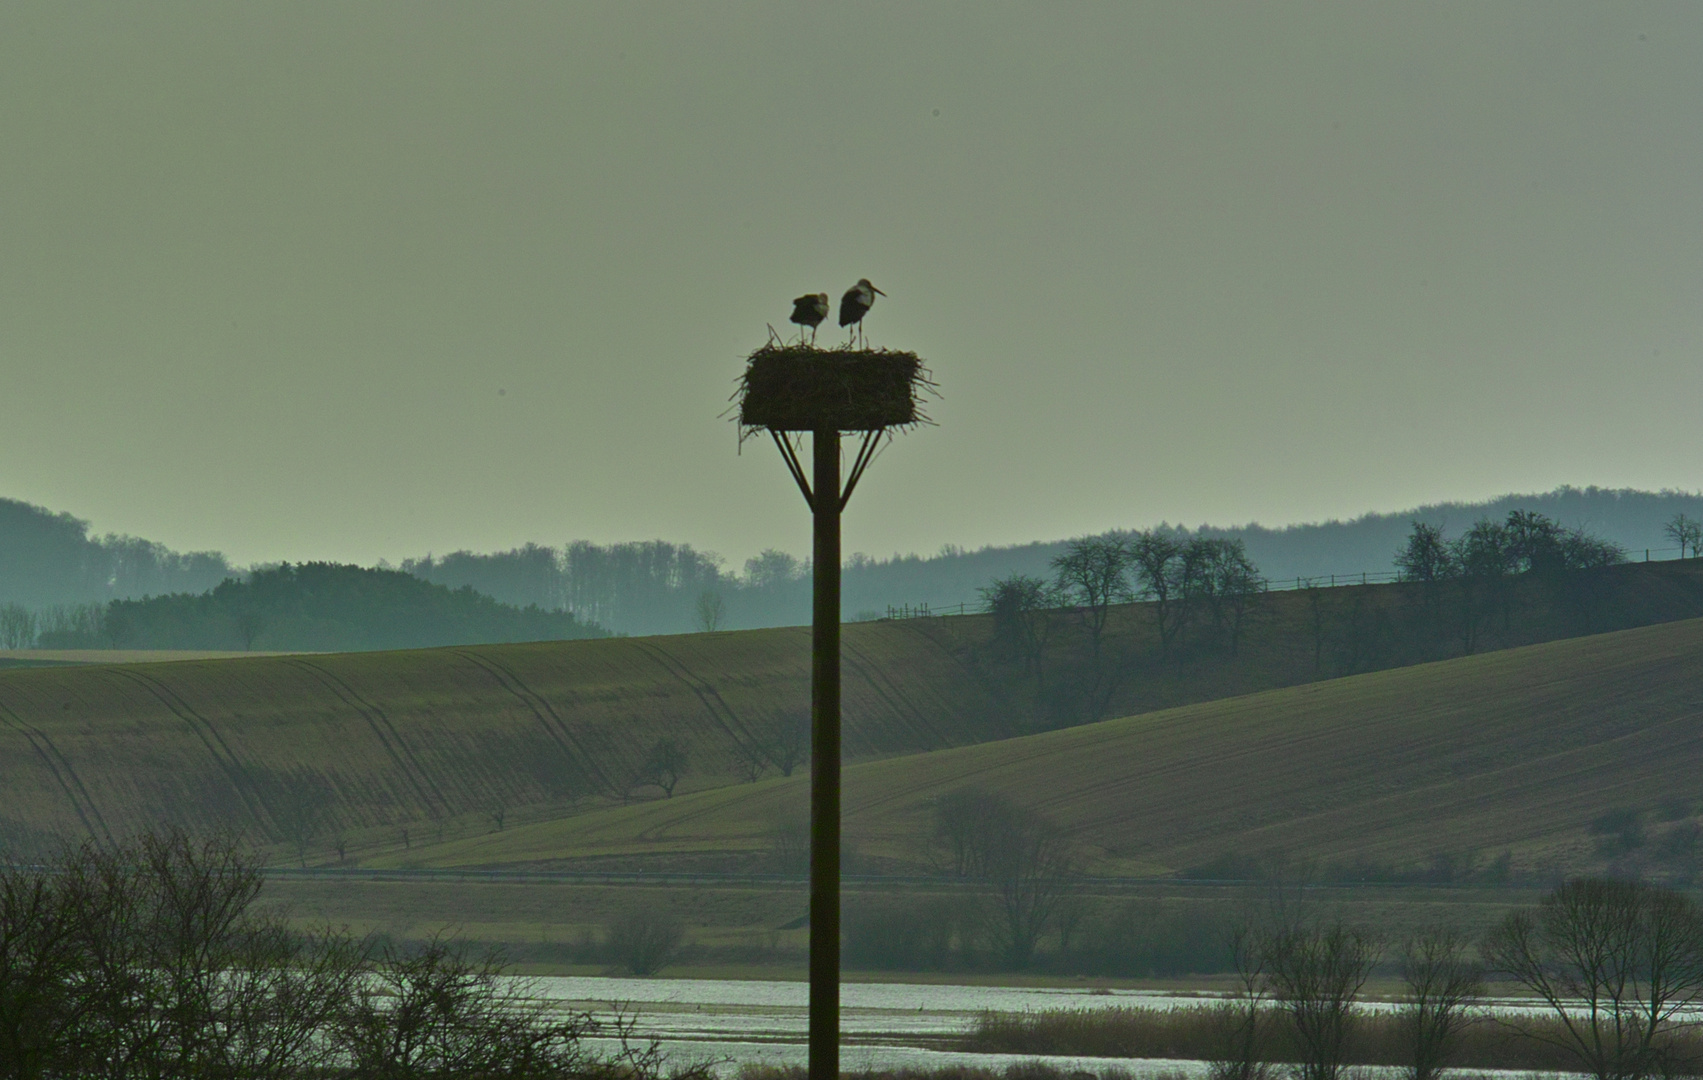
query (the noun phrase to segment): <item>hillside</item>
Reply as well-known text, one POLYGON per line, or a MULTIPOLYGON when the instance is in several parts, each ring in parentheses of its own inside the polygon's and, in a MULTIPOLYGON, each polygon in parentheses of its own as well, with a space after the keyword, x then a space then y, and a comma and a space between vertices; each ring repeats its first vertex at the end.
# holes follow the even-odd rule
MULTIPOLYGON (((993 743, 858 765, 845 771, 845 828, 860 851, 898 870, 925 867, 933 799, 969 785, 1006 792, 1071 830, 1101 874, 1166 874, 1223 861, 1224 855, 1271 856, 1343 867, 1403 867, 1511 853, 1511 872, 1528 877, 1633 858, 1649 871, 1687 877, 1697 866, 1698 775, 1703 772, 1703 620, 1693 620, 1295 687, 993 743), (1641 846, 1626 847, 1627 820, 1650 830, 1641 846), (1614 836, 1601 835, 1603 820, 1616 821, 1614 836)), ((710 791, 449 843, 407 861, 426 866, 508 866, 622 858, 655 866, 716 852, 743 854, 751 867, 761 866, 776 844, 776 825, 805 813, 807 783, 794 777, 710 791)))
MULTIPOLYGON (((118 835, 152 822, 241 829, 293 858, 321 863, 473 836, 660 796, 638 773, 659 739, 674 739, 687 765, 674 800, 792 765, 808 702, 808 631, 798 628, 634 639, 611 639, 408 651, 0 670, 0 841, 26 851, 65 837, 118 835)), ((1462 647, 1430 621, 1420 596, 1409 586, 1357 586, 1261 595, 1250 608, 1238 649, 1202 623, 1186 643, 1156 644, 1148 604, 1118 608, 1105 636, 1102 670, 1087 662, 1080 622, 1069 612, 1050 613, 1042 662, 1027 666, 1000 652, 989 616, 848 624, 843 637, 848 761, 859 762, 993 741, 1088 721, 1089 680, 1098 679, 1103 716, 1144 713, 1432 659, 1462 647)), ((1703 615, 1703 559, 1613 567, 1594 580, 1588 612, 1540 581, 1510 593, 1507 611, 1482 629, 1480 649, 1580 633, 1583 629, 1703 615)))
MULTIPOLYGON (((808 708, 808 631, 781 629, 667 638, 595 640, 377 653, 0 670, 0 839, 28 848, 61 837, 120 834, 152 821, 240 828, 275 844, 311 841, 322 849, 340 833, 389 838, 408 827, 416 837, 486 827, 487 819, 562 814, 627 795, 633 773, 654 741, 665 734, 682 745, 692 766, 682 789, 734 781, 733 749, 765 740, 808 708)), ((989 728, 990 698, 953 660, 902 623, 849 628, 845 636, 847 751, 854 760, 961 744, 1006 734, 989 728)))

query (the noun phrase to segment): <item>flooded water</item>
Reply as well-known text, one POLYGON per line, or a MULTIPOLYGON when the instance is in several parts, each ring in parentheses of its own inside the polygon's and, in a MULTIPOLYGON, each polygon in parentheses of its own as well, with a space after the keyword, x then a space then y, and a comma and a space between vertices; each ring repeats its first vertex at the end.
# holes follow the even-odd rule
MULTIPOLYGON (((1205 1063, 1170 1059, 1126 1059, 969 1053, 951 1048, 952 1042, 970 1031, 979 1013, 1127 1007, 1174 1008, 1216 1001, 1214 994, 1142 990, 865 983, 847 983, 841 989, 842 1066, 845 1070, 929 1068, 952 1064, 1002 1068, 1017 1061, 1040 1060, 1066 1071, 1100 1072, 1117 1068, 1139 1077, 1160 1074, 1192 1080, 1207 1075, 1205 1063)), ((607 1019, 619 1012, 636 1019, 639 1038, 657 1041, 675 1063, 712 1062, 723 1075, 732 1075, 741 1064, 806 1065, 808 990, 804 982, 580 977, 547 977, 536 980, 543 994, 560 1005, 607 1019)), ((1527 1011, 1531 1003, 1496 999, 1485 1003, 1498 1011, 1527 1011)), ((1394 1008, 1388 1003, 1363 1002, 1368 1009, 1394 1008)))
MULTIPOLYGON (((619 1010, 637 1018, 640 1038, 657 1040, 675 1062, 719 1062, 719 1072, 731 1074, 741 1064, 806 1065, 808 989, 804 982, 555 977, 538 979, 543 994, 565 1005, 606 1019, 619 1010)), ((1035 1055, 976 1054, 951 1049, 948 1044, 970 1030, 978 1013, 988 1010, 1013 1012, 1119 1006, 1173 1007, 1205 1001, 1204 996, 1153 991, 875 983, 847 983, 841 989, 842 1067, 848 1071, 962 1064, 1001 1068, 1017 1060, 1036 1060, 1035 1055)), ((1065 1069, 1093 1072, 1118 1067, 1139 1074, 1206 1075, 1202 1064, 1169 1060, 1048 1057, 1040 1059, 1065 1069)))

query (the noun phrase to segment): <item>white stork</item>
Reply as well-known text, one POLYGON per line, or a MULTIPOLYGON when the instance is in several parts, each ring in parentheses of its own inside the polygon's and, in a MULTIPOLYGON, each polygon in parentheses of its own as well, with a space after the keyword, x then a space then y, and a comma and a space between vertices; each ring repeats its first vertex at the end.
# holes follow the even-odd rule
POLYGON ((875 295, 887 295, 872 284, 868 279, 864 278, 846 292, 842 298, 839 314, 839 326, 853 326, 854 339, 862 330, 861 322, 873 304, 875 295))
POLYGON ((793 300, 794 309, 790 317, 790 321, 800 326, 800 344, 803 344, 803 329, 809 327, 812 342, 814 342, 816 329, 827 316, 830 310, 828 293, 814 293, 801 296, 793 300))

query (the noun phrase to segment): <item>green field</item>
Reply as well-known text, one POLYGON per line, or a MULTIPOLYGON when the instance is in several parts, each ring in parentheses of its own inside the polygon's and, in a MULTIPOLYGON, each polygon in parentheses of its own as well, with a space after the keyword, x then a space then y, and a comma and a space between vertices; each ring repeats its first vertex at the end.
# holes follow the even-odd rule
MULTIPOLYGON (((845 772, 845 829, 863 855, 895 869, 926 870, 933 799, 974 784, 1006 792, 1064 825, 1086 848, 1094 872, 1157 876, 1204 864, 1229 851, 1338 864, 1420 865, 1438 855, 1487 858, 1508 851, 1516 873, 1537 874, 1599 866, 1604 858, 1589 826, 1608 810, 1644 811, 1653 831, 1646 847, 1659 847, 1659 832, 1693 827, 1690 802, 1703 792, 1703 620, 1691 620, 1281 689, 1036 735, 855 765, 845 772)), ((622 858, 664 867, 671 857, 744 852, 756 868, 775 842, 776 824, 804 813, 807 781, 797 777, 727 787, 510 829, 378 859, 439 867, 557 865, 622 858)))

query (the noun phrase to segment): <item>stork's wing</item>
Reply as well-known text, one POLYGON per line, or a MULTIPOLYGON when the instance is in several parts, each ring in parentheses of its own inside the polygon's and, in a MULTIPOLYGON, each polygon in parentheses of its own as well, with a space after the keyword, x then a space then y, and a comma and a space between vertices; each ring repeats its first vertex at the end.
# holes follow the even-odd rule
POLYGON ((843 327, 860 321, 867 309, 857 291, 855 288, 847 292, 842 298, 839 311, 839 325, 843 327))

